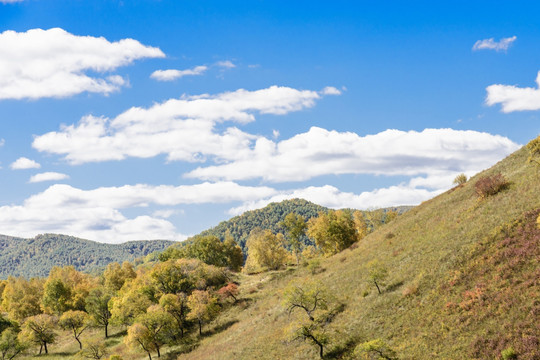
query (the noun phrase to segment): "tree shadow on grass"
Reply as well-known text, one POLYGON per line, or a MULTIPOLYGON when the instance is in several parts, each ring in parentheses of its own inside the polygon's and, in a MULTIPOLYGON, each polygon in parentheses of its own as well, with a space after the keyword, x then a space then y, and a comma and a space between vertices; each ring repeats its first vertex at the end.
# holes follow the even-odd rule
POLYGON ((203 332, 203 337, 209 337, 224 331, 229 328, 233 325, 239 322, 238 320, 232 320, 218 325, 213 328, 213 329, 203 332))
POLYGON ((404 283, 404 281, 400 281, 393 283, 387 286, 384 290, 385 293, 393 292, 394 291, 401 287, 404 283))
POLYGON ((122 330, 114 334, 109 335, 107 339, 112 339, 125 337, 127 334, 127 328, 126 330, 122 330))

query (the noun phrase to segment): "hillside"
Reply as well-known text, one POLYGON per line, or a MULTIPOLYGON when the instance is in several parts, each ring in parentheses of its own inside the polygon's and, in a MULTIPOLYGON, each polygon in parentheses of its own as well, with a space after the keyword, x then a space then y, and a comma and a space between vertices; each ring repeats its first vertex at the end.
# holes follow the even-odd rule
POLYGON ((105 267, 108 263, 115 262, 132 261, 137 258, 153 252, 162 250, 171 245, 172 241, 159 240, 147 241, 133 241, 120 244, 105 244, 64 235, 44 234, 31 239, 25 239, 0 235, 0 279, 4 279, 10 276, 23 276, 27 278, 36 277, 46 277, 53 266, 63 266, 72 265, 78 270, 87 272, 105 267))
POLYGON ((540 176, 533 165, 527 162, 527 149, 521 149, 493 167, 477 175, 464 184, 420 205, 365 238, 352 250, 347 250, 322 261, 318 271, 307 268, 240 277, 243 307, 234 307, 221 317, 216 327, 228 325, 226 330, 204 339, 196 349, 177 358, 184 359, 313 359, 318 357, 316 348, 307 342, 288 341, 285 333, 292 319, 282 304, 284 288, 292 281, 301 284, 308 279, 320 281, 343 306, 343 311, 337 314, 327 329, 327 358, 353 359, 352 352, 356 345, 375 339, 381 339, 396 352, 398 359, 499 359, 503 351, 517 359, 540 359, 540 353, 540 234, 536 222, 540 209, 540 176), (510 185, 500 193, 480 200, 476 194, 474 185, 480 178, 502 172, 510 185), (388 268, 388 278, 380 296, 368 280, 368 263, 376 258, 388 268))

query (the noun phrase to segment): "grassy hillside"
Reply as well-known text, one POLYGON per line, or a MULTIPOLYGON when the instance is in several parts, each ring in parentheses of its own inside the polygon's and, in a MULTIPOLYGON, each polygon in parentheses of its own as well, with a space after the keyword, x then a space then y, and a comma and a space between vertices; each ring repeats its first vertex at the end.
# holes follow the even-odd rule
POLYGON ((132 261, 137 258, 153 252, 162 250, 171 245, 172 241, 157 240, 151 241, 133 241, 120 244, 105 244, 64 235, 44 234, 31 239, 18 238, 0 235, 0 279, 6 279, 9 275, 16 276, 23 276, 27 278, 36 277, 46 277, 53 266, 62 266, 73 265, 78 271, 90 271, 101 268, 112 262, 132 261))
MULTIPOLYGON (((292 283, 302 286, 309 281, 319 282, 327 289, 332 307, 339 309, 325 328, 329 342, 325 349, 325 359, 360 359, 353 351, 359 344, 378 339, 385 342, 400 359, 503 359, 533 360, 540 359, 540 231, 537 222, 540 212, 540 170, 527 163, 527 150, 521 149, 493 167, 475 176, 466 183, 416 207, 372 233, 350 248, 333 256, 303 266, 252 275, 238 274, 235 279, 240 285, 239 301, 234 306, 229 302, 215 321, 204 325, 202 338, 195 332, 189 333, 183 343, 162 348, 161 358, 166 360, 225 359, 289 359, 306 360, 319 358, 317 348, 306 342, 294 341, 288 336, 291 323, 295 317, 288 312, 283 302, 286 287, 292 283), (508 180, 508 185, 497 194, 480 199, 475 191, 475 184, 482 178, 500 173, 508 180), (369 263, 376 259, 389 270, 381 295, 369 279, 369 263)), ((122 328, 115 328, 107 342, 109 353, 119 355, 125 360, 149 359, 143 352, 132 352, 123 343, 125 333, 122 328)), ((50 346, 51 354, 41 357, 47 359, 72 359, 78 348, 68 332, 60 331, 58 342, 50 346)), ((92 330, 84 335, 84 339, 101 337, 97 331, 92 330)))
POLYGON ((527 150, 521 149, 492 168, 477 175, 463 186, 449 191, 415 208, 362 240, 355 249, 345 251, 323 261, 321 271, 314 275, 306 268, 242 278, 242 295, 245 299, 246 309, 233 308, 219 321, 233 324, 227 330, 205 339, 193 352, 183 355, 178 359, 317 359, 317 350, 308 343, 287 341, 285 331, 291 319, 281 303, 284 288, 291 281, 301 282, 309 278, 321 281, 344 306, 344 311, 338 314, 329 326, 329 358, 352 358, 352 349, 358 344, 375 339, 383 339, 397 354, 400 359, 499 359, 503 349, 513 347, 520 359, 539 359, 540 329, 540 255, 539 251, 540 235, 535 223, 540 209, 540 175, 532 165, 526 163, 527 150), (511 182, 506 190, 481 201, 475 193, 474 185, 480 177, 501 173, 511 182), (389 278, 381 296, 368 281, 367 262, 378 258, 389 270, 389 278))

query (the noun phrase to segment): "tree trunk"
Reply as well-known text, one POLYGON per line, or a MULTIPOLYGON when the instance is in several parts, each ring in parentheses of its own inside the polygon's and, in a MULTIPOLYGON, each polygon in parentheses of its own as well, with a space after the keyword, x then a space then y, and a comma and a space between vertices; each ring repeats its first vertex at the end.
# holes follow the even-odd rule
POLYGON ((160 348, 157 344, 153 344, 155 345, 158 357, 159 359, 160 357, 160 348))
POLYGON ((45 341, 43 345, 44 345, 45 354, 48 354, 47 344, 45 341))
POLYGON ((202 324, 201 320, 198 320, 199 328, 199 335, 202 336, 202 324))
POLYGON ((106 324, 105 327, 105 338, 108 338, 108 324, 106 324))
POLYGON ((375 284, 377 288, 379 294, 381 294, 381 291, 376 281, 374 281, 375 284))
POLYGON ((80 348, 81 351, 82 349, 82 344, 78 337, 75 337, 75 338, 79 344, 80 348))
POLYGON ((148 352, 149 360, 152 360, 151 354, 148 350, 147 354, 148 352))

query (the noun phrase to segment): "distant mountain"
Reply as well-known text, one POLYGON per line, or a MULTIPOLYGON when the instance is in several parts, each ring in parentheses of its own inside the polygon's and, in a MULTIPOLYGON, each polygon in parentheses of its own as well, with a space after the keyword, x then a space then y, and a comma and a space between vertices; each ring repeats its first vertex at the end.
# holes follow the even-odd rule
POLYGON ((62 266, 73 265, 77 270, 89 272, 103 267, 112 262, 132 261, 153 252, 163 250, 175 242, 162 240, 142 241, 132 241, 120 244, 105 244, 64 235, 50 234, 43 234, 31 239, 26 239, 0 235, 0 279, 4 279, 10 276, 22 276, 26 278, 47 276, 52 266, 62 266))

